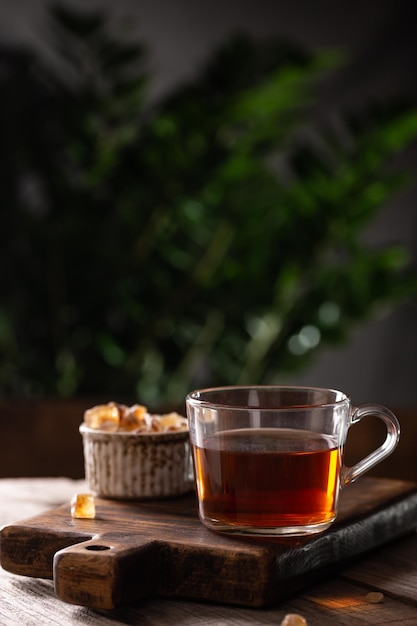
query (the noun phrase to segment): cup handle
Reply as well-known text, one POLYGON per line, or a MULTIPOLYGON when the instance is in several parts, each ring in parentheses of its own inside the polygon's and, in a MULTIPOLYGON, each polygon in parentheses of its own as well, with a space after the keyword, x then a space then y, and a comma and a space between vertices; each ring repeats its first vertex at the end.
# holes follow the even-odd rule
POLYGON ((397 418, 390 410, 383 406, 379 405, 363 405, 353 410, 351 418, 350 426, 359 423, 364 417, 375 416, 382 420, 385 424, 387 432, 385 440, 380 446, 359 462, 351 467, 344 466, 341 481, 342 486, 346 485, 354 481, 359 477, 392 453, 396 447, 398 443, 400 435, 400 425, 397 418))

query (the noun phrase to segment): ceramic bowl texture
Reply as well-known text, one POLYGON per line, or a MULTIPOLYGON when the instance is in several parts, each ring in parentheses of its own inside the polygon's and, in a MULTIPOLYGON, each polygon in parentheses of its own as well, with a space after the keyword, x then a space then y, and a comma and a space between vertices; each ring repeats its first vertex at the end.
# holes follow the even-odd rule
POLYGON ((96 496, 121 499, 155 499, 182 495, 193 489, 193 473, 188 430, 154 433, 107 432, 89 428, 81 423, 80 430, 83 441, 85 476, 90 489, 96 496))

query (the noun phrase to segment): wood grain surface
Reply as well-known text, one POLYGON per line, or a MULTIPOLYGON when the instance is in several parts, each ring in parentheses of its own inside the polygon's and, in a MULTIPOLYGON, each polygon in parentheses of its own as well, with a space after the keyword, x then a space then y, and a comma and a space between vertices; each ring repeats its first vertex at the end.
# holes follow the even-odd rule
POLYGON ((364 478, 342 490, 339 517, 333 527, 324 533, 307 538, 275 539, 247 539, 226 536, 207 530, 198 520, 194 495, 176 499, 143 503, 122 502, 100 499, 96 500, 97 515, 95 520, 71 519, 69 502, 31 518, 5 526, 0 533, 0 558, 3 569, 18 575, 53 579, 57 596, 66 602, 98 609, 112 609, 129 605, 153 596, 202 600, 239 606, 262 607, 272 605, 347 564, 372 549, 414 530, 417 525, 417 489, 414 483, 388 479, 364 478))
MULTIPOLYGON (((395 540, 367 554, 348 567, 323 579, 313 579, 311 585, 270 607, 262 608, 244 607, 156 596, 141 600, 137 603, 110 610, 101 610, 62 602, 56 595, 53 581, 11 574, 0 567, 0 625, 5 626, 65 626, 72 624, 79 626, 172 626, 279 626, 287 613, 300 613, 311 626, 417 626, 417 535, 413 532, 403 538, 395 540), (369 600, 368 592, 381 592, 380 601, 376 603, 369 600)), ((74 492, 86 490, 83 481, 47 477, 49 478, 18 478, 0 479, 0 526, 37 515, 69 500, 74 492)))

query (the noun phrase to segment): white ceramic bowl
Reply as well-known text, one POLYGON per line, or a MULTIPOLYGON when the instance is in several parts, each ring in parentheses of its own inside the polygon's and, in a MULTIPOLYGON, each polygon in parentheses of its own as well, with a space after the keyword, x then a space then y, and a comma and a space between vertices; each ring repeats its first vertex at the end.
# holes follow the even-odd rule
POLYGON ((97 496, 121 499, 146 499, 172 497, 184 494, 193 489, 193 473, 188 430, 154 433, 110 432, 90 428, 83 424, 79 428, 83 441, 85 476, 89 487, 97 496))

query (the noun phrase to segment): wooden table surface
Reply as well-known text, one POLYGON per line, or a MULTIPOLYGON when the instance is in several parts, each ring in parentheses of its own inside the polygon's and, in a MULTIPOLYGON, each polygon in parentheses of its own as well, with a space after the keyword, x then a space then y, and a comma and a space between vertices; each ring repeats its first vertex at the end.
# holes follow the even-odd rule
MULTIPOLYGON (((97 611, 64 603, 56 597, 52 581, 15 576, 0 569, 0 626, 11 626, 75 624, 80 625, 144 625, 183 624, 187 625, 202 624, 221 626, 232 625, 279 625, 287 613, 298 613, 306 619, 309 626, 401 625, 417 625, 417 537, 414 533, 388 545, 328 579, 309 588, 272 608, 252 609, 156 598, 143 601, 137 606, 120 609, 113 612, 97 611), (369 592, 383 593, 378 602, 373 602, 369 592)), ((74 493, 83 489, 84 482, 63 478, 0 479, 0 525, 16 522, 69 501, 74 493)))

